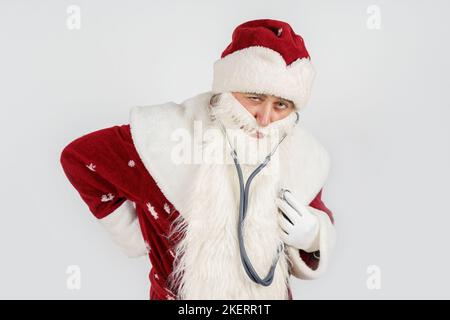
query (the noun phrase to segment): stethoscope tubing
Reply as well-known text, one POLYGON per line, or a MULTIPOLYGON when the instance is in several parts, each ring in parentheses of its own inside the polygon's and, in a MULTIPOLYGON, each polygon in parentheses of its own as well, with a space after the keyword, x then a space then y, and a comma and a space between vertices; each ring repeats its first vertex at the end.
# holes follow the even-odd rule
MULTIPOLYGON (((281 253, 284 249, 284 244, 282 241, 277 249, 277 253, 267 274, 264 278, 261 278, 254 268, 248 256, 245 246, 243 235, 243 228, 248 205, 249 193, 251 183, 256 175, 270 162, 271 158, 279 146, 287 135, 285 133, 278 143, 273 149, 250 175, 244 185, 244 180, 241 168, 236 151, 232 145, 229 139, 224 126, 221 121, 217 119, 226 138, 231 149, 230 153, 233 159, 236 169, 238 177, 240 190, 238 233, 238 237, 241 261, 245 271, 249 278, 256 283, 265 286, 269 286, 273 281, 275 270, 281 253)), ((297 117, 295 124, 298 124, 299 117, 298 113, 296 111, 297 117)))

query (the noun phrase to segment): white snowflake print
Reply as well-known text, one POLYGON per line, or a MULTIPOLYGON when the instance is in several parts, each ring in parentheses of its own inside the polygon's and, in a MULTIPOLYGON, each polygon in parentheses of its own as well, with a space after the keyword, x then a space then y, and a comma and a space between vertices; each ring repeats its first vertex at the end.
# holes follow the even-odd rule
POLYGON ((90 165, 86 165, 87 168, 92 171, 95 172, 96 165, 92 163, 88 164, 90 165))
POLYGON ((101 200, 102 202, 106 202, 111 201, 115 196, 111 193, 107 193, 109 194, 102 195, 101 200))
POLYGON ((170 215, 170 207, 166 202, 164 205, 164 209, 168 215, 169 213, 170 215))
POLYGON ((146 203, 148 209, 154 218, 154 219, 158 219, 158 214, 155 210, 153 206, 148 202, 149 203, 146 203))
POLYGON ((130 167, 135 167, 135 161, 131 160, 129 160, 128 165, 130 167))
POLYGON ((175 256, 172 250, 169 250, 169 252, 171 255, 171 256, 175 258, 175 256))
POLYGON ((159 279, 158 273, 157 275, 155 272, 155 278, 158 279, 159 279))

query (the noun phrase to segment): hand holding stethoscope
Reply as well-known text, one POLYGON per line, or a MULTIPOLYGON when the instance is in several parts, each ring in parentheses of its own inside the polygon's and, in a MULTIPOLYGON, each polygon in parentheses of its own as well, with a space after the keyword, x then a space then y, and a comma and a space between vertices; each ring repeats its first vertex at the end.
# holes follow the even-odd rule
POLYGON ((277 207, 279 208, 279 215, 278 219, 281 230, 281 238, 284 243, 293 247, 311 252, 318 250, 319 226, 319 222, 317 217, 312 213, 310 211, 307 206, 298 201, 289 190, 282 189, 279 196, 276 200, 277 207))

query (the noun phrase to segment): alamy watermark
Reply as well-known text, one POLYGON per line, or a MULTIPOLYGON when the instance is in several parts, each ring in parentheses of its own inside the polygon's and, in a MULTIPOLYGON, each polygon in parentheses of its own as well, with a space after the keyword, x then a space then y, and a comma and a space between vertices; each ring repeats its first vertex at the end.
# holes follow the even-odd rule
POLYGON ((66 280, 66 286, 68 290, 80 290, 81 288, 81 270, 79 266, 77 265, 69 265, 66 269, 66 273, 68 276, 66 280))
POLYGON ((377 265, 369 265, 366 271, 368 275, 366 282, 367 289, 372 290, 380 290, 381 288, 381 268, 377 265))
POLYGON ((67 15, 66 22, 66 27, 70 30, 80 30, 81 28, 81 9, 79 6, 75 5, 71 5, 67 7, 66 11, 67 15))
POLYGON ((372 30, 380 30, 381 28, 381 10, 379 6, 377 5, 371 5, 367 8, 366 12, 368 15, 366 22, 366 25, 367 29, 372 30))
POLYGON ((265 160, 270 153, 270 163, 264 173, 268 174, 279 165, 278 146, 283 137, 278 130, 273 130, 264 137, 259 139, 251 137, 240 129, 223 129, 209 126, 205 128, 202 121, 194 121, 193 127, 192 131, 185 128, 179 128, 172 131, 170 139, 173 143, 171 150, 171 162, 177 165, 194 164, 233 164, 234 162, 232 154, 234 150, 240 164, 257 165, 265 160))

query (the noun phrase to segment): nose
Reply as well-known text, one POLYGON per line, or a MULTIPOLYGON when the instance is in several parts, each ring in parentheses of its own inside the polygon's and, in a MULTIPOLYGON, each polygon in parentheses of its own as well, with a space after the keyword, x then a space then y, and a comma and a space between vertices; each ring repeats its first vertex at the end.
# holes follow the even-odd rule
POLYGON ((259 125, 263 127, 264 127, 270 124, 271 120, 271 117, 272 107, 270 103, 271 102, 266 101, 261 105, 256 114, 256 119, 259 125))

